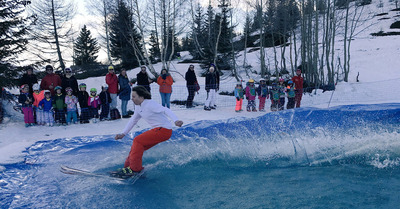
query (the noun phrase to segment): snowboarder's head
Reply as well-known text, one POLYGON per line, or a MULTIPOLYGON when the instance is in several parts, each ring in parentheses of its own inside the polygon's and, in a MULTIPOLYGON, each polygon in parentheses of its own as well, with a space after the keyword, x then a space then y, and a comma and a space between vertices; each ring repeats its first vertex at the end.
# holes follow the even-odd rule
POLYGON ((133 101, 135 105, 139 105, 146 99, 151 99, 151 95, 147 90, 145 87, 141 86, 136 86, 132 88, 132 101, 133 101))

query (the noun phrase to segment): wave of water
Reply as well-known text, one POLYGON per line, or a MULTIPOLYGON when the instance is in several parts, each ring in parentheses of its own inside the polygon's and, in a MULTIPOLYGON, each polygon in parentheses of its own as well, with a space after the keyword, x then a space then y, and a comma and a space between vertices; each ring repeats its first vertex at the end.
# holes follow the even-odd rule
POLYGON ((335 202, 335 207, 354 207, 395 206, 400 199, 399 192, 400 154, 400 104, 358 105, 337 107, 328 109, 305 108, 268 114, 254 119, 233 119, 226 121, 200 121, 176 130, 170 140, 154 147, 144 154, 144 164, 147 170, 147 178, 132 185, 106 179, 74 177, 62 174, 58 171, 60 164, 96 172, 106 172, 121 167, 130 149, 131 140, 114 141, 112 135, 104 136, 67 138, 38 142, 27 149, 25 161, 17 164, 5 165, 0 177, 0 208, 15 208, 26 207, 35 208, 74 207, 171 208, 282 208, 290 207, 303 208, 326 206, 327 202, 335 202), (374 197, 370 200, 361 198, 355 201, 359 195, 374 197))

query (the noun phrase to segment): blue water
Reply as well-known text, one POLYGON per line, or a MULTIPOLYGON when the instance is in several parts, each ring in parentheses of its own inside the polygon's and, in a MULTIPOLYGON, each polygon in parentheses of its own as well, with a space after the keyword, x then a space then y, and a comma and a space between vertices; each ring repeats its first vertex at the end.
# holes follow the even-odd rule
POLYGON ((400 198, 400 104, 380 104, 378 105, 360 105, 344 106, 327 109, 306 108, 272 113, 253 119, 232 119, 228 121, 200 121, 176 130, 170 140, 156 146, 145 153, 144 164, 147 170, 145 179, 140 179, 134 184, 103 178, 66 175, 59 172, 60 164, 95 172, 106 172, 121 167, 130 149, 131 140, 114 141, 112 135, 102 136, 67 138, 38 142, 27 149, 25 161, 15 164, 2 165, 6 168, 0 175, 0 208, 399 208, 400 198))

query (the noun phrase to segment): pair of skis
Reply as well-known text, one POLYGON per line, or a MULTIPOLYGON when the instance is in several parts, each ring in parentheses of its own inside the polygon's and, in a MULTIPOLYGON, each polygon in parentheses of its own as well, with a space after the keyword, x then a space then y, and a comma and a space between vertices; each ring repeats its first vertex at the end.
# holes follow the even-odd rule
POLYGON ((127 179, 126 178, 122 178, 116 177, 106 173, 99 173, 91 172, 74 168, 69 167, 64 165, 61 165, 60 170, 63 173, 72 175, 76 175, 94 177, 107 178, 122 181, 126 181, 132 184, 134 184, 139 178, 143 178, 144 170, 143 170, 139 173, 127 179))

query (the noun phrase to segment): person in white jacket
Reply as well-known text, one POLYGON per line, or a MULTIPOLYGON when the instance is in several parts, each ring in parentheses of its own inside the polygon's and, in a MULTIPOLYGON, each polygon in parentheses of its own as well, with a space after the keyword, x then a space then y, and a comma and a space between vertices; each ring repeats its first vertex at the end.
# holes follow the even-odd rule
POLYGON ((122 133, 115 135, 115 140, 121 139, 130 132, 130 131, 142 117, 149 125, 153 128, 135 137, 129 154, 124 164, 124 168, 112 173, 111 175, 117 177, 128 178, 135 175, 144 169, 142 165, 142 158, 144 151, 149 149, 159 143, 168 140, 171 136, 173 127, 169 119, 172 119, 176 126, 181 127, 183 123, 170 109, 162 106, 158 103, 152 100, 151 99, 151 94, 142 86, 137 86, 132 89, 132 100, 135 105, 135 111, 122 133))

